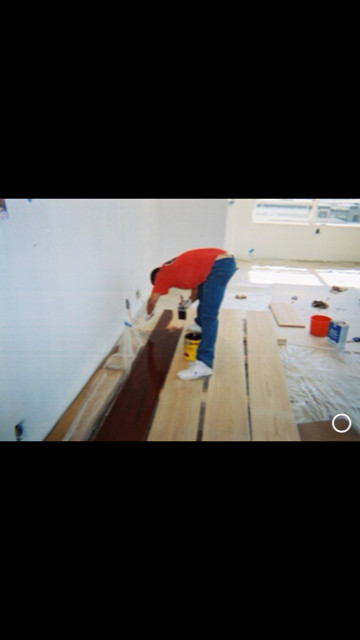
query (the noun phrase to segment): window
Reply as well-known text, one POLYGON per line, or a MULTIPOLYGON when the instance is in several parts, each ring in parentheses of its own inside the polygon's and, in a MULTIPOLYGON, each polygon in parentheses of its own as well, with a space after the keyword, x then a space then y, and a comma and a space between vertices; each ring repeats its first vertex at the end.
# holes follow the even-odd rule
POLYGON ((254 222, 287 223, 322 224, 335 225, 360 224, 360 199, 258 199, 255 204, 254 217, 254 222))

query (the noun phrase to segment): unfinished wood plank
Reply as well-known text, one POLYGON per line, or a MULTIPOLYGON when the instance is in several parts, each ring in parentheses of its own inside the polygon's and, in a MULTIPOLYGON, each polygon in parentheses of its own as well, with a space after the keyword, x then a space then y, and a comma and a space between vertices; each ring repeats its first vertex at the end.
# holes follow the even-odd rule
POLYGON ((88 395, 93 387, 96 385, 102 373, 102 369, 101 368, 94 373, 78 395, 60 418, 46 438, 45 441, 54 441, 58 442, 63 440, 77 417, 87 399, 88 395))
POLYGON ((177 373, 188 365, 188 361, 184 357, 184 337, 188 331, 187 326, 192 322, 193 312, 188 315, 185 327, 182 332, 163 388, 160 393, 158 403, 147 440, 151 442, 158 441, 196 441, 201 405, 203 398, 203 380, 183 381, 177 378, 177 373))
MULTIPOLYGON (((285 338, 277 337, 277 344, 279 345, 283 345, 287 344, 288 340, 289 339, 285 338)), ((248 337, 244 336, 244 340, 243 338, 245 345, 247 342, 247 338, 248 337)))
POLYGON ((247 348, 248 354, 250 347, 252 352, 258 351, 263 353, 270 350, 277 354, 279 353, 279 350, 275 333, 274 322, 271 314, 267 311, 248 311, 246 317, 246 326, 247 348))
POLYGON ((229 309, 221 309, 219 316, 219 326, 214 365, 214 374, 209 378, 202 441, 248 441, 250 437, 248 418, 248 402, 247 397, 243 339, 242 312, 229 309))
POLYGON ((284 327, 298 327, 302 328, 306 326, 305 325, 294 308, 293 305, 284 303, 271 303, 270 308, 273 313, 278 325, 284 327))
POLYGON ((248 374, 249 394, 252 441, 299 441, 300 438, 288 394, 271 314, 267 311, 247 311, 248 374))
MULTIPOLYGON (((166 389, 160 394, 159 401, 154 419, 148 437, 148 442, 161 441, 165 442, 186 441, 196 441, 201 407, 202 386, 203 382, 201 379, 193 381, 181 381, 172 375, 167 384, 166 389)), ((174 360, 176 372, 185 367, 176 356, 174 360)))
POLYGON ((136 357, 131 370, 111 410, 94 439, 96 441, 110 442, 117 441, 141 441, 145 438, 158 397, 160 390, 163 385, 180 336, 182 332, 181 328, 174 326, 170 326, 173 318, 173 311, 165 310, 162 314, 156 326, 152 332, 146 344, 136 357))

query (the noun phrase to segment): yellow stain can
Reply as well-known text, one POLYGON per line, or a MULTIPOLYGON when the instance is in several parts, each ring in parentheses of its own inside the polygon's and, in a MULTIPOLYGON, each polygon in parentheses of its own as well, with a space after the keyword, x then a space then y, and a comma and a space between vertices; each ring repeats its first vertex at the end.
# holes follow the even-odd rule
POLYGON ((194 332, 190 332, 185 335, 184 344, 184 356, 186 360, 191 361, 195 361, 197 353, 198 346, 201 340, 201 334, 194 332))

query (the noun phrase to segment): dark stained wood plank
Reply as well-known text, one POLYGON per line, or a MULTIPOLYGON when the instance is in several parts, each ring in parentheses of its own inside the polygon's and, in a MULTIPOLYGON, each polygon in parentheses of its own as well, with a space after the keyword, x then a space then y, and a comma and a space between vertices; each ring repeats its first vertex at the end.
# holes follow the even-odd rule
POLYGON ((183 328, 169 326, 173 317, 173 312, 165 309, 143 349, 139 352, 133 364, 130 372, 109 414, 93 439, 99 442, 143 441, 146 436, 157 401, 159 393, 164 383, 183 328))

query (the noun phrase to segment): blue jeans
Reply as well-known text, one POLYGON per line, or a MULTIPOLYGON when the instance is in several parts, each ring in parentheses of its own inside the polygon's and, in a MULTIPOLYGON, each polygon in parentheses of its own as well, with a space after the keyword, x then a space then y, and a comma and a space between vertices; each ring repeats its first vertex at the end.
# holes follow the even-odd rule
POLYGON ((232 256, 215 261, 211 271, 205 282, 198 286, 198 297, 199 303, 195 320, 198 325, 202 328, 201 340, 198 347, 196 359, 203 362, 208 366, 212 368, 214 359, 216 341, 218 329, 218 315, 228 282, 237 270, 235 259, 232 256))

